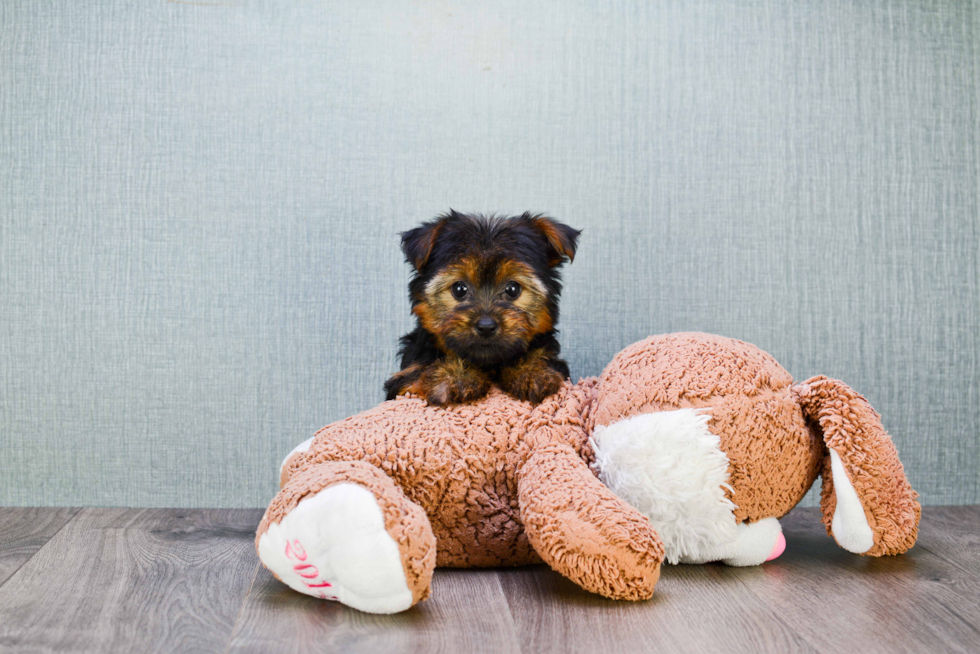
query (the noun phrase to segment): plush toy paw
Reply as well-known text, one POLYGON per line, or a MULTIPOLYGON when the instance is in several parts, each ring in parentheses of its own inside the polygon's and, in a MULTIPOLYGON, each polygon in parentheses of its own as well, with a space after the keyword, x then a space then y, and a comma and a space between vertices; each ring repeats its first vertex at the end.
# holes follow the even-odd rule
POLYGON ((785 550, 785 538, 782 533, 781 526, 776 518, 767 518, 754 523, 742 523, 738 525, 738 535, 733 546, 733 552, 721 560, 725 565, 740 567, 755 566, 776 558, 785 550))
POLYGON ((362 611, 374 613, 392 613, 408 609, 413 603, 413 594, 408 586, 398 544, 386 530, 382 511, 373 493, 362 486, 352 483, 340 483, 326 488, 305 498, 278 523, 272 523, 258 541, 258 551, 262 562, 281 580, 296 591, 319 598, 337 601, 362 611))
POLYGON ((766 559, 766 562, 776 559, 784 553, 787 543, 784 535, 780 532, 777 537, 777 539, 769 555, 766 559))
POLYGON ((741 523, 736 526, 736 540, 726 543, 720 543, 710 548, 706 548, 695 554, 687 554, 679 558, 679 563, 696 564, 718 561, 730 566, 741 567, 756 566, 776 558, 784 552, 786 545, 785 538, 782 533, 781 526, 776 518, 768 518, 752 523, 741 523))

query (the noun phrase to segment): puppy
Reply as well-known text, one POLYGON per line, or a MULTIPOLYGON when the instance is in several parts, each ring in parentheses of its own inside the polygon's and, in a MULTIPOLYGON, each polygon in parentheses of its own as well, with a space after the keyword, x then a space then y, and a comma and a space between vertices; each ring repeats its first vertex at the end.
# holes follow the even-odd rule
POLYGON ((388 400, 409 391, 436 405, 470 402, 485 396, 494 383, 516 398, 536 404, 557 390, 570 373, 566 362, 558 357, 561 348, 557 339, 558 303, 561 289, 559 268, 574 257, 580 232, 548 217, 528 214, 504 219, 452 212, 401 234, 403 252, 415 271, 408 288, 417 327, 400 339, 401 370, 384 383, 388 400))

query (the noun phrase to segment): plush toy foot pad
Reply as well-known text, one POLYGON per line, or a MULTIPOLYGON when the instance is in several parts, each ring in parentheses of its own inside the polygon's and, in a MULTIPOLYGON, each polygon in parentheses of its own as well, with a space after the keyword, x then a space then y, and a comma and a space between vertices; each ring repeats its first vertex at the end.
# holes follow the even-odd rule
POLYGON ((786 548, 786 540, 784 535, 780 532, 777 537, 776 543, 766 560, 767 562, 775 559, 782 555, 786 548))
POLYGON ((776 518, 768 518, 752 523, 742 523, 738 525, 738 535, 734 544, 734 553, 721 561, 727 565, 739 567, 755 566, 778 557, 785 548, 785 539, 782 533, 781 526, 776 518))
POLYGON ((373 493, 362 486, 350 482, 333 485, 305 498, 278 523, 272 523, 259 540, 258 551, 262 562, 281 580, 296 591, 320 598, 337 601, 362 611, 377 613, 392 613, 408 609, 413 603, 413 595, 407 584, 398 544, 386 530, 384 516, 373 493))
POLYGON ((739 523, 736 528, 736 538, 731 542, 719 544, 712 548, 703 550, 698 556, 684 556, 680 558, 680 563, 697 564, 718 561, 730 566, 742 567, 755 566, 774 559, 784 552, 786 544, 778 519, 771 517, 752 523, 739 523))

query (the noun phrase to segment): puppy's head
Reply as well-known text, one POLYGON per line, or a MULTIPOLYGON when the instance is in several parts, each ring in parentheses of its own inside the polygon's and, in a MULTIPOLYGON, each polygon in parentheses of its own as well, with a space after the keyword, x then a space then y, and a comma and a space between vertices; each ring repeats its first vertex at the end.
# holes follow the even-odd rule
POLYGON ((558 267, 574 258, 579 232, 551 218, 526 213, 518 217, 504 218, 467 215, 451 212, 402 234, 402 248, 415 273, 409 287, 412 309, 424 329, 434 336, 439 347, 481 366, 499 365, 524 353, 534 337, 552 330, 558 322, 558 301, 561 289, 558 267))

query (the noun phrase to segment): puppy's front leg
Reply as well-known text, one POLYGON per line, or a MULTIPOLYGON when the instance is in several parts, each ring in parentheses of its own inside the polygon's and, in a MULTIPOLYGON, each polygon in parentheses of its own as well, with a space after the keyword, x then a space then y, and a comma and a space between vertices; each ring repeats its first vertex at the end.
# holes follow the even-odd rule
POLYGON ((419 393, 420 378, 424 370, 424 366, 417 363, 413 363, 402 370, 396 373, 385 383, 384 387, 386 394, 386 400, 394 400, 397 396, 406 392, 419 393))
POLYGON ((544 398, 558 391, 564 381, 568 376, 568 367, 564 361, 555 357, 545 348, 538 348, 530 351, 515 363, 503 369, 500 373, 500 386, 508 393, 519 399, 529 401, 534 404, 540 403, 544 398))
POLYGON ((430 365, 422 372, 419 382, 419 392, 431 404, 442 406, 449 404, 463 403, 476 400, 486 395, 491 385, 490 379, 486 373, 456 356, 450 354, 444 359, 430 365))

